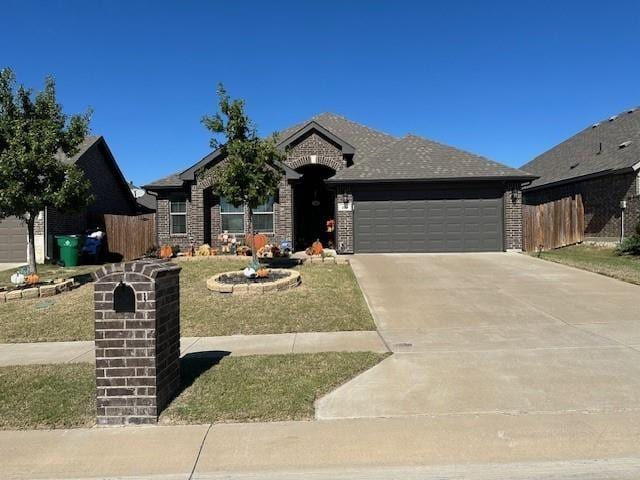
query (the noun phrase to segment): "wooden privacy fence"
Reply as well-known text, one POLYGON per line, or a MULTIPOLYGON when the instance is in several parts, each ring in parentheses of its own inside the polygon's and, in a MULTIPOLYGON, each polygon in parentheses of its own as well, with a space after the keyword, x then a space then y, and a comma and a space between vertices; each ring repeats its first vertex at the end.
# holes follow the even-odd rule
POLYGON ((123 260, 130 260, 139 258, 155 246, 156 240, 155 213, 135 216, 117 215, 105 215, 105 224, 108 248, 110 253, 121 255, 123 260))
POLYGON ((582 242, 584 238, 584 209, 581 194, 538 205, 523 205, 523 247, 525 251, 535 251, 539 248, 546 250, 557 248, 582 242))

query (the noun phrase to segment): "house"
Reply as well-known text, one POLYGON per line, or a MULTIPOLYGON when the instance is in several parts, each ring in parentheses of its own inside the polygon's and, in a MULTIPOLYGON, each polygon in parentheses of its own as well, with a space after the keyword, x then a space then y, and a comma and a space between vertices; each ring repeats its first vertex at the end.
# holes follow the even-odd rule
MULTIPOLYGON (((60 161, 77 164, 91 184, 91 192, 96 200, 81 212, 76 214, 64 214, 51 207, 39 213, 35 226, 35 237, 36 261, 42 263, 46 258, 55 257, 54 235, 83 233, 88 228, 104 228, 104 214, 120 214, 127 215, 136 213, 136 203, 126 182, 103 136, 87 136, 81 144, 78 153, 71 158, 61 155, 60 161)), ((0 221, 0 262, 27 262, 27 230, 24 222, 14 216, 0 221)))
POLYGON ((140 187, 133 185, 133 182, 129 182, 129 187, 132 194, 136 202, 137 206, 137 212, 140 214, 148 214, 155 213, 156 209, 156 197, 150 194, 144 189, 140 187))
POLYGON ((625 236, 630 235, 640 219, 640 109, 633 108, 590 126, 524 165, 520 168, 539 177, 524 189, 524 200, 526 204, 535 205, 581 194, 585 213, 585 237, 603 240, 619 240, 624 231, 625 236))
MULTIPOLYGON (((282 131, 278 137, 278 146, 286 152, 285 173, 276 196, 254 212, 253 221, 256 230, 267 235, 275 242, 290 241, 296 250, 305 249, 318 238, 326 245, 333 244, 339 253, 386 252, 443 252, 521 250, 521 184, 535 179, 534 175, 499 164, 486 158, 413 135, 397 138, 330 113, 325 113, 282 131), (335 232, 330 226, 335 221, 335 232)), ((222 150, 216 150, 185 170, 154 182, 144 187, 157 195, 157 231, 159 244, 197 245, 203 243, 217 244, 218 234, 224 231, 241 235, 248 220, 248 209, 235 206, 216 196, 209 176, 199 174, 205 169, 224 161, 222 150)))

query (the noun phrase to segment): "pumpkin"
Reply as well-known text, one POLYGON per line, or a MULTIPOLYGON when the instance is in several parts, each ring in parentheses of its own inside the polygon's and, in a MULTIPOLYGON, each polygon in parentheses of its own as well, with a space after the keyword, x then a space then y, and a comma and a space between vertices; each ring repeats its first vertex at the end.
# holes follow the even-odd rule
POLYGON ((321 255, 324 251, 322 243, 318 240, 314 241, 311 247, 311 251, 312 255, 321 255))
POLYGON ((246 243, 251 249, 255 249, 257 251, 263 248, 268 242, 267 236, 263 234, 258 233, 254 235, 250 234, 246 236, 246 243))
POLYGON ((264 268, 259 268, 256 273, 258 278, 267 278, 268 276, 268 269, 264 268))
POLYGON ((169 245, 165 245, 161 247, 160 252, 160 258, 166 259, 167 258, 171 258, 173 255, 173 251, 171 246, 169 245))
POLYGON ((38 283, 40 279, 40 278, 36 273, 32 273, 28 275, 25 278, 26 283, 30 285, 34 285, 38 283))

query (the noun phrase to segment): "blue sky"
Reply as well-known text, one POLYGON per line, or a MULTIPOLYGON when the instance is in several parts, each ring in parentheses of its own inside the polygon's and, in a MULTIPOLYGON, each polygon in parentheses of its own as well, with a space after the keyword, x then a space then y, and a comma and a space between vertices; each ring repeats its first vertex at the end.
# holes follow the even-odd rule
POLYGON ((4 0, 3 27, 0 31, 0 65, 13 68, 21 83, 40 88, 45 74, 56 77, 60 100, 69 114, 93 108, 92 132, 105 136, 126 177, 139 185, 190 166, 207 153, 209 136, 198 120, 216 109, 215 84, 222 80, 232 95, 246 99, 248 112, 263 133, 279 130, 326 110, 398 136, 410 132, 481 154, 516 167, 592 123, 640 103, 640 1, 541 0, 493 1, 260 1, 50 1, 4 0))

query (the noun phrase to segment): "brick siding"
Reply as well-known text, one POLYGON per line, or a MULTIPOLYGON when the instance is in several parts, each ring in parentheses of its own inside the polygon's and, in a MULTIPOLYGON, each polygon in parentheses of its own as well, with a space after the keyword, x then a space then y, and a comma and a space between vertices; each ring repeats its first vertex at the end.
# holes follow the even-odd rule
POLYGON ((353 223, 353 208, 349 211, 340 211, 338 208, 338 203, 349 202, 353 206, 353 194, 348 186, 339 186, 336 195, 336 246, 338 253, 349 254, 354 252, 353 223))
POLYGON ((533 205, 544 203, 577 194, 581 194, 585 212, 585 237, 619 238, 621 232, 621 217, 620 200, 627 200, 627 208, 625 212, 625 235, 631 235, 640 219, 640 199, 638 195, 638 177, 636 173, 609 175, 573 183, 531 191, 524 191, 525 203, 533 205))
POLYGON ((180 335, 179 266, 164 262, 137 261, 106 266, 96 272, 94 288, 95 323, 96 403, 97 424, 102 425, 118 425, 155 423, 161 411, 180 390, 180 335), (135 291, 135 312, 114 312, 114 291, 123 282, 135 291))
POLYGON ((504 194, 504 214, 505 250, 522 250, 522 192, 519 184, 507 184, 504 194))

